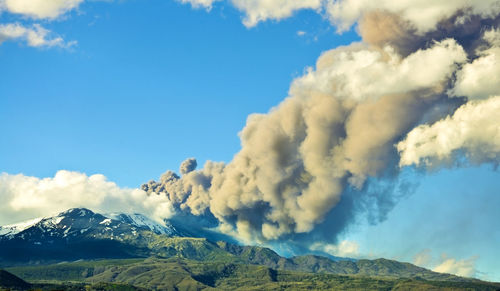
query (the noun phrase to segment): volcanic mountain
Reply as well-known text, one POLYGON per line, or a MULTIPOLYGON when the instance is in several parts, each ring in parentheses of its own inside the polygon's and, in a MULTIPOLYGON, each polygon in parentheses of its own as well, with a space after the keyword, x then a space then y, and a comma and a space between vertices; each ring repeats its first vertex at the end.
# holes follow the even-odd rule
POLYGON ((84 208, 73 208, 52 217, 34 219, 26 222, 0 227, 0 258, 3 262, 20 263, 37 263, 54 261, 99 258, 117 258, 140 257, 149 255, 149 250, 139 242, 155 236, 171 237, 184 235, 173 226, 167 223, 160 224, 141 214, 114 213, 105 215, 96 213, 84 208))
MULTIPOLYGON (((247 275, 242 269, 259 273, 264 272, 271 282, 303 276, 316 276, 321 273, 329 276, 310 280, 331 280, 330 275, 377 277, 388 278, 388 286, 403 278, 414 280, 426 280, 459 284, 484 284, 478 280, 437 273, 414 265, 385 259, 369 260, 340 259, 334 260, 323 256, 308 255, 285 258, 268 248, 256 246, 245 246, 225 241, 216 241, 206 237, 194 237, 193 233, 204 233, 189 228, 172 221, 157 222, 141 214, 130 214, 122 213, 100 214, 84 208, 73 208, 52 217, 40 218, 16 224, 0 227, 0 267, 6 268, 25 280, 39 279, 44 280, 88 280, 93 283, 106 282, 131 283, 143 288, 160 288, 164 282, 160 280, 159 285, 150 285, 149 277, 153 271, 162 276, 180 269, 198 286, 216 287, 220 284, 234 284, 247 275), (78 270, 76 277, 68 277, 68 270, 73 270, 76 265, 78 270), (130 279, 129 272, 133 273, 138 282, 130 279), (109 259, 121 259, 110 262, 109 259), (77 263, 66 263, 71 260, 77 263)), ((489 286, 484 290, 496 290, 499 286, 489 286)))

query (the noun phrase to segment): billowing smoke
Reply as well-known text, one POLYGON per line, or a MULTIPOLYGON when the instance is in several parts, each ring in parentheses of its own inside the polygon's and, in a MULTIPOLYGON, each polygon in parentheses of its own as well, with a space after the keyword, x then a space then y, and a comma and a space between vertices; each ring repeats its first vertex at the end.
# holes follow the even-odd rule
POLYGON ((324 52, 314 68, 308 68, 303 76, 293 81, 287 98, 268 113, 250 115, 240 135, 242 148, 228 164, 208 162, 202 170, 191 171, 192 159, 183 163, 180 177, 171 172, 164 174, 158 183, 153 181, 143 186, 144 190, 168 196, 178 211, 191 215, 215 217, 220 231, 234 235, 243 241, 268 242, 283 240, 299 241, 314 237, 332 242, 363 212, 370 211, 367 202, 375 204, 381 218, 394 206, 394 195, 412 187, 394 186, 403 165, 431 165, 465 157, 475 163, 498 162, 500 147, 499 97, 489 97, 500 93, 498 78, 500 49, 498 26, 500 3, 496 1, 458 1, 441 4, 434 1, 400 1, 393 7, 376 5, 369 0, 362 8, 347 0, 331 3, 327 10, 341 31, 359 20, 359 30, 364 41, 324 52), (388 186, 376 187, 377 182, 388 186))
POLYGON ((195 158, 189 158, 181 163, 180 167, 180 171, 182 175, 184 175, 195 170, 197 166, 197 162, 195 158))

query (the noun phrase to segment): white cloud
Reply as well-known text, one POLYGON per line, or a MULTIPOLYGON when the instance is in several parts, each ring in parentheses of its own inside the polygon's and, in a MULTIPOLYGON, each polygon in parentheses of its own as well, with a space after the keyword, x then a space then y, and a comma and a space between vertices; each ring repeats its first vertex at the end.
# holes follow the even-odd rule
MULTIPOLYGON (((406 20, 421 33, 435 29, 439 21, 450 17, 462 10, 472 14, 478 14, 484 17, 490 17, 500 12, 500 0, 484 0, 480 1, 460 0, 445 0, 441 1, 429 0, 400 0, 396 1, 390 0, 381 0, 377 1, 367 0, 231 0, 234 6, 245 14, 244 23, 247 27, 252 27, 263 21, 272 20, 279 20, 290 17, 298 10, 311 9, 321 14, 325 13, 332 23, 337 26, 339 31, 345 31, 352 27, 365 13, 384 10, 399 15, 406 20)), ((184 3, 190 3, 195 7, 204 7, 209 9, 213 2, 220 0, 180 0, 184 3)))
MULTIPOLYGON (((53 20, 69 11, 77 8, 85 0, 0 0, 0 13, 6 12, 36 19, 44 19, 53 20)), ((0 24, 0 43, 7 40, 18 40, 25 41, 29 46, 36 47, 70 47, 76 44, 76 41, 66 42, 60 37, 56 36, 51 37, 52 33, 37 23, 29 27, 18 23, 11 23, 9 24, 0 24)))
POLYGON ((298 31, 297 32, 297 36, 303 36, 307 34, 305 31, 300 30, 298 31))
POLYGON ((484 99, 494 95, 500 94, 500 48, 493 48, 484 52, 484 55, 470 63, 465 65, 457 74, 457 80, 454 88, 451 90, 450 94, 454 96, 466 96, 472 99, 484 99))
POLYGON ((317 10, 322 7, 322 0, 231 0, 234 5, 246 15, 243 21, 245 26, 252 27, 258 24, 259 22, 269 20, 280 20, 292 16, 295 11, 306 9, 312 9, 317 10))
POLYGON ((466 62, 466 55, 463 49, 452 38, 434 44, 430 49, 420 50, 403 59, 389 47, 384 51, 369 48, 361 49, 357 46, 352 46, 347 48, 331 50, 323 54, 318 61, 316 70, 309 69, 307 74, 296 80, 293 85, 291 91, 308 89, 333 95, 344 100, 348 98, 357 100, 376 99, 383 95, 401 93, 438 86, 444 81, 446 81, 457 68, 457 64, 466 62))
POLYGON ((147 195, 144 191, 137 189, 120 188, 114 183, 107 180, 105 176, 99 174, 90 176, 80 173, 61 170, 53 177, 43 179, 21 175, 0 174, 0 221, 0 225, 18 222, 36 217, 52 215, 74 207, 83 207, 102 212, 137 212, 146 214, 157 220, 171 216, 174 211, 170 202, 164 195, 147 195))
POLYGON ((187 4, 188 3, 192 5, 192 7, 197 8, 204 8, 208 10, 210 10, 211 9, 213 4, 218 1, 222 1, 220 0, 180 0, 183 4, 187 4))
POLYGON ((378 10, 383 10, 394 13, 399 15, 412 24, 421 33, 435 29, 439 21, 451 17, 460 10, 467 9, 471 13, 482 15, 486 17, 498 14, 500 10, 499 0, 483 0, 479 1, 459 0, 443 0, 439 1, 431 0, 400 0, 396 1, 390 0, 381 0, 377 1, 369 0, 328 0, 327 9, 327 13, 332 21, 340 31, 344 31, 348 29, 353 25, 366 13, 378 10))
POLYGON ((4 9, 11 13, 23 15, 31 17, 37 19, 53 19, 65 13, 78 7, 85 0, 0 0, 0 8, 4 9))
POLYGON ((454 153, 458 150, 464 150, 470 160, 475 163, 491 161, 498 161, 500 157, 500 95, 486 100, 478 101, 472 101, 459 108, 454 114, 431 125, 421 125, 412 130, 403 141, 398 144, 397 148, 401 155, 400 165, 404 166, 413 164, 417 165, 424 164, 428 166, 433 166, 442 162, 447 162, 454 158, 454 153))
POLYGON ((36 24, 29 28, 17 23, 13 23, 9 24, 0 24, 0 44, 5 41, 14 40, 21 40, 26 42, 28 46, 35 47, 61 47, 65 48, 70 47, 76 44, 76 41, 66 42, 60 37, 58 36, 51 37, 52 32, 48 30, 37 24, 36 24))
POLYGON ((475 268, 475 264, 478 257, 472 257, 468 259, 461 260, 457 260, 453 258, 448 258, 443 254, 442 261, 440 264, 433 268, 433 271, 441 273, 447 273, 467 277, 471 277, 475 276, 477 272, 475 268))
MULTIPOLYGON (((291 17, 299 10, 313 10, 329 18, 339 31, 344 31, 349 29, 367 13, 378 11, 385 11, 399 15, 411 24, 418 32, 422 33, 436 29, 438 23, 442 20, 449 18, 461 11, 467 11, 463 18, 467 18, 467 13, 490 17, 497 15, 500 11, 500 0, 492 0, 473 1, 467 0, 444 0, 440 1, 430 0, 400 0, 396 1, 390 0, 381 0, 377 1, 369 0, 230 0, 234 6, 245 14, 243 22, 245 26, 252 27, 263 21, 272 20, 279 20, 291 17)), ((210 9, 213 3, 220 0, 179 0, 183 3, 190 3, 194 8, 202 7, 210 9)))
POLYGON ((485 49, 480 49, 477 53, 481 56, 472 62, 465 65, 463 67, 457 74, 457 80, 454 87, 450 92, 450 95, 455 96, 466 96, 472 99, 484 99, 494 95, 500 95, 500 30, 490 30, 485 32, 484 37, 483 37, 492 47, 485 49))
POLYGON ((343 257, 348 257, 353 258, 359 256, 359 245, 356 241, 343 240, 338 245, 317 242, 310 246, 310 249, 314 251, 321 251, 329 254, 334 256, 343 257))
MULTIPOLYGON (((263 21, 272 20, 279 20, 290 17, 297 11, 307 9, 316 11, 321 14, 325 13, 337 27, 340 31, 347 30, 359 20, 365 13, 382 10, 398 14, 413 25, 418 31, 423 32, 434 29, 439 21, 449 17, 463 9, 468 9, 467 11, 487 17, 500 13, 500 0, 484 0, 480 1, 460 0, 447 0, 443 1, 427 0, 414 1, 410 0, 401 0, 397 1, 387 0, 374 1, 368 0, 229 0, 233 5, 245 14, 243 22, 247 27, 252 27, 263 21)), ((86 0, 0 0, 0 11, 4 10, 10 13, 22 15, 37 19, 54 19, 70 11, 78 8, 86 0)), ((210 10, 214 3, 223 0, 176 0, 186 4, 190 4, 195 8, 203 8, 210 10)))
POLYGON ((426 268, 431 269, 436 272, 456 275, 466 277, 474 277, 478 273, 475 265, 478 258, 477 256, 471 257, 467 259, 460 260, 453 258, 449 257, 445 254, 442 254, 440 258, 434 259, 433 258, 431 249, 425 249, 415 255, 414 260, 414 264, 426 268))

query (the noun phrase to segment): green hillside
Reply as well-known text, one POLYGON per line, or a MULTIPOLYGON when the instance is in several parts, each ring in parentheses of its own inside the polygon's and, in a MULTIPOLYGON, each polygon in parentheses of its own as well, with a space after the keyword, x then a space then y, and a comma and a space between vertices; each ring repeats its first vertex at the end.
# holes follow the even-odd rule
POLYGON ((165 258, 176 257, 199 261, 215 261, 259 265, 279 270, 286 270, 313 273, 322 273, 352 275, 381 276, 395 278, 420 278, 428 280, 437 280, 458 281, 471 280, 447 274, 441 274, 410 264, 385 259, 369 260, 348 260, 334 261, 325 257, 309 255, 286 258, 282 257, 269 248, 254 246, 241 246, 225 242, 219 242, 215 243, 205 238, 167 237, 147 232, 143 232, 135 241, 124 239, 128 243, 133 244, 139 249, 150 249, 149 254, 165 258))
MULTIPOLYGON (((153 254, 158 260, 169 259, 179 262, 191 262, 195 261, 201 263, 219 264, 250 265, 261 266, 280 271, 291 271, 305 273, 366 276, 394 279, 407 278, 434 281, 467 282, 474 282, 478 280, 433 272, 414 265, 385 259, 369 260, 350 260, 334 261, 325 257, 310 255, 286 258, 280 256, 269 248, 250 246, 240 246, 224 242, 215 243, 203 238, 167 237, 146 232, 133 242, 142 249, 149 249, 148 254, 153 254)), ((98 260, 50 265, 42 268, 37 266, 27 267, 14 267, 7 269, 27 280, 79 280, 102 273, 112 268, 119 269, 123 266, 127 266, 137 263, 143 264, 155 259, 138 258, 132 259, 98 260)))
POLYGON ((500 284, 482 282, 477 280, 465 281, 446 281, 426 280, 419 278, 411 279, 384 277, 372 277, 361 275, 350 275, 318 274, 284 270, 277 270, 264 266, 246 264, 222 262, 196 261, 179 258, 162 259, 157 257, 139 260, 111 260, 76 262, 45 266, 16 267, 8 270, 26 280, 35 283, 38 288, 49 290, 57 285, 43 285, 49 283, 54 284, 58 283, 58 289, 65 290, 85 287, 90 290, 138 290, 142 288, 150 290, 302 290, 493 290, 500 290, 500 284))
POLYGON ((0 273, 0 288, 18 290, 133 290, 352 290, 500 290, 500 284, 483 282, 479 280, 438 273, 407 263, 384 259, 368 260, 333 259, 315 255, 308 255, 286 258, 268 248, 257 246, 242 246, 226 242, 214 242, 206 238, 169 236, 121 221, 108 222, 104 217, 84 209, 74 209, 61 214, 61 223, 56 226, 42 224, 28 229, 13 238, 5 237, 0 242, 0 265, 9 272, 0 273), (79 225, 86 228, 76 231, 68 238, 64 229, 79 225), (103 220, 107 222, 106 227, 102 225, 103 220))

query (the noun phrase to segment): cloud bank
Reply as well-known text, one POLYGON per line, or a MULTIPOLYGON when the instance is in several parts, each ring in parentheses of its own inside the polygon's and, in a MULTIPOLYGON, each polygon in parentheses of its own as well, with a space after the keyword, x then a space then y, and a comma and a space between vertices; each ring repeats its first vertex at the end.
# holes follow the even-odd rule
POLYGON ((0 220, 2 225, 18 222, 36 217, 46 216, 59 213, 73 207, 86 207, 102 213, 120 211, 147 213, 153 218, 159 220, 172 216, 174 211, 170 201, 165 196, 155 195, 147 195, 144 191, 137 189, 124 189, 109 181, 104 176, 99 174, 90 176, 80 173, 61 170, 56 173, 54 177, 40 179, 40 178, 18 175, 0 174, 0 196, 2 200, 0 207, 0 220))
POLYGON ((414 129, 407 135, 406 139, 399 143, 397 147, 401 155, 401 159, 400 164, 404 166, 413 164, 420 165, 433 166, 444 163, 449 164, 458 159, 461 155, 465 154, 470 162, 477 164, 490 161, 500 161, 500 96, 495 96, 483 101, 471 101, 461 107, 452 115, 431 125, 425 124, 414 129))
MULTIPOLYGON (((233 6, 244 14, 243 24, 248 27, 252 27, 269 20, 281 20, 292 16, 299 10, 312 10, 329 19, 339 32, 349 30, 356 24, 371 16, 375 13, 381 13, 387 15, 397 15, 399 19, 398 24, 403 24, 403 27, 392 26, 394 31, 401 31, 405 29, 410 29, 418 35, 422 35, 431 31, 435 31, 436 27, 444 28, 446 20, 454 18, 456 24, 467 21, 474 17, 478 17, 482 19, 495 18, 500 11, 500 4, 498 0, 484 0, 480 1, 458 0, 445 1, 421 0, 417 1, 405 0, 396 1, 388 0, 375 1, 365 0, 228 0, 233 6)), ((179 0, 183 3, 190 3, 193 7, 210 9, 214 3, 223 0, 179 0)), ((395 24, 391 19, 382 20, 378 25, 388 25, 395 24)), ((72 2, 77 0, 66 0, 72 2)))
POLYGON ((487 18, 496 17, 500 11, 499 0, 486 0, 478 1, 458 0, 444 1, 422 0, 417 1, 411 0, 402 0, 398 1, 384 0, 379 1, 359 0, 337 0, 335 1, 327 1, 326 7, 327 13, 332 21, 337 27, 340 32, 348 29, 358 21, 369 14, 375 11, 383 11, 399 15, 420 34, 430 31, 435 30, 441 22, 452 17, 457 14, 461 14, 461 19, 458 21, 467 21, 467 17, 476 16, 487 18))
POLYGON ((461 260, 457 260, 453 258, 447 258, 446 255, 443 255, 441 263, 432 269, 432 270, 436 272, 454 274, 459 276, 470 277, 474 277, 478 271, 475 269, 475 264, 478 257, 474 257, 467 259, 461 260))
POLYGON ((430 249, 425 249, 415 255, 413 263, 418 266, 429 268, 436 272, 452 274, 460 276, 469 277, 475 277, 478 272, 476 269, 476 262, 479 257, 476 256, 461 260, 449 257, 445 254, 442 254, 439 259, 435 260, 432 256, 430 249))

